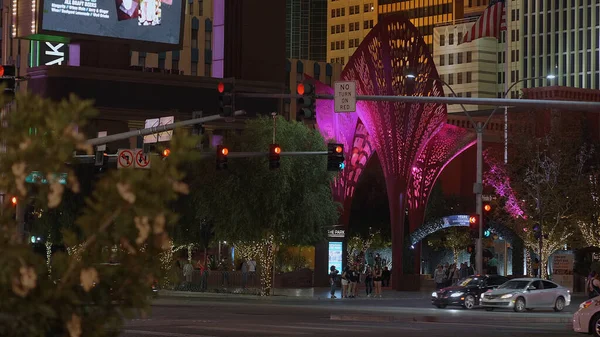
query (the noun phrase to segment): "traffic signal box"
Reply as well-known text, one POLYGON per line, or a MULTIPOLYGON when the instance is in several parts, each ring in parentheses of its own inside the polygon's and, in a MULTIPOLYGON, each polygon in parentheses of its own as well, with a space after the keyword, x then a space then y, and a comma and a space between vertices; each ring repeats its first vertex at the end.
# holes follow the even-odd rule
POLYGON ((303 119, 310 119, 315 118, 316 114, 316 98, 315 85, 307 81, 302 82, 304 83, 299 83, 297 87, 297 94, 302 96, 297 99, 297 120, 299 121, 303 119))
POLYGON ((343 144, 329 143, 328 146, 327 171, 334 171, 338 172, 344 169, 345 166, 344 161, 344 148, 343 144))
POLYGON ((234 113, 234 87, 232 83, 219 82, 218 86, 219 100, 219 112, 220 116, 225 117, 232 117, 234 113))
POLYGON ((471 238, 475 239, 479 238, 479 234, 480 216, 477 214, 471 214, 469 217, 469 226, 471 237, 471 238))
POLYGON ((227 147, 220 145, 217 146, 216 161, 216 169, 219 170, 224 170, 228 168, 228 157, 229 151, 227 147))
POLYGON ((278 169, 280 166, 280 161, 281 147, 277 144, 270 144, 269 149, 269 168, 272 169, 278 169))
POLYGON ((15 94, 16 88, 16 70, 15 66, 7 65, 0 65, 0 85, 4 86, 4 95, 6 95, 8 99, 13 99, 15 94))

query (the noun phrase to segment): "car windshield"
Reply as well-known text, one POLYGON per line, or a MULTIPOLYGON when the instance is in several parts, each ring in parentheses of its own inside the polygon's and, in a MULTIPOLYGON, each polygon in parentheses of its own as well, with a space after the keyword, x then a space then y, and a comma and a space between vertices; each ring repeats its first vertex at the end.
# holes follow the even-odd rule
POLYGON ((466 286, 477 286, 481 284, 482 280, 479 278, 466 278, 462 280, 461 280, 458 285, 461 286, 465 287, 466 286))
POLYGON ((525 289, 529 283, 529 281, 518 280, 520 281, 514 280, 516 281, 511 281, 507 282, 502 285, 497 288, 499 289, 525 289))

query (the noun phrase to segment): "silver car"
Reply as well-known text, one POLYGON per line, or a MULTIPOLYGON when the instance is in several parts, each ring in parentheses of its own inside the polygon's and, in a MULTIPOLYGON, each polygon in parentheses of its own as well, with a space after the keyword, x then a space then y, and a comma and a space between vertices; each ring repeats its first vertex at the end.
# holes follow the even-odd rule
POLYGON ((537 278, 521 278, 508 281, 496 289, 485 292, 481 296, 481 303, 489 312, 495 308, 512 308, 515 312, 543 308, 552 308, 556 311, 561 311, 570 304, 571 298, 570 290, 555 283, 550 281, 537 278))

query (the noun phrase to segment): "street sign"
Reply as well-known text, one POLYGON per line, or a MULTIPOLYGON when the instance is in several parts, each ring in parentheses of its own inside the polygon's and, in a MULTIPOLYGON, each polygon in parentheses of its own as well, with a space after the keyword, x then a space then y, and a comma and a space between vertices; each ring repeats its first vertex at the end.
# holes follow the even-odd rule
POLYGON ((356 81, 336 81, 334 84, 335 89, 334 100, 335 112, 356 112, 356 81))
MULTIPOLYGON (((103 152, 106 151, 106 144, 102 144, 97 146, 97 151, 103 152)), ((105 137, 107 136, 107 131, 102 131, 98 132, 98 138, 105 137)))
POLYGON ((144 153, 143 149, 136 149, 134 150, 135 156, 135 162, 134 166, 135 168, 146 169, 150 169, 150 157, 145 153, 144 153))
POLYGON ((131 168, 135 165, 134 164, 135 157, 132 150, 130 149, 119 149, 118 152, 117 163, 117 167, 118 169, 125 168, 131 168))
MULTIPOLYGON (((156 134, 152 134, 144 136, 144 144, 161 142, 168 141, 171 139, 173 131, 169 131, 161 132, 156 134)), ((145 127, 146 129, 165 125, 174 124, 174 116, 169 116, 165 117, 151 119, 145 119, 145 127)))

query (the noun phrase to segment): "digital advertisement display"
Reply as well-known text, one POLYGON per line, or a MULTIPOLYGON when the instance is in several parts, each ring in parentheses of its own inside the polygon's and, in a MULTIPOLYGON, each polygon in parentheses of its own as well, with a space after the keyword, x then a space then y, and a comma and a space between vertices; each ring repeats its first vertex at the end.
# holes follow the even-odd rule
POLYGON ((43 4, 42 23, 42 31, 98 36, 113 38, 168 44, 180 44, 180 38, 183 0, 45 0, 43 4))
POLYGON ((329 258, 327 268, 327 273, 329 274, 331 265, 332 266, 336 266, 334 267, 341 273, 343 268, 342 267, 342 263, 343 243, 341 242, 329 242, 329 258))

